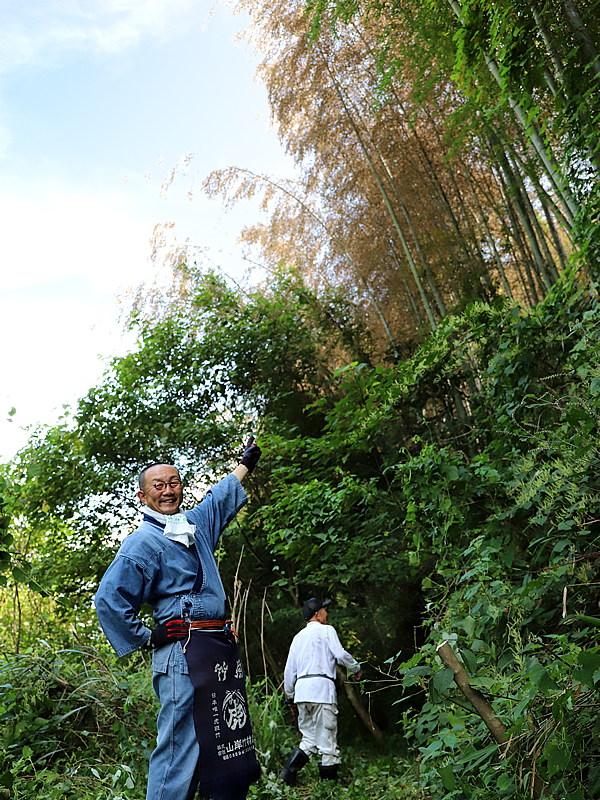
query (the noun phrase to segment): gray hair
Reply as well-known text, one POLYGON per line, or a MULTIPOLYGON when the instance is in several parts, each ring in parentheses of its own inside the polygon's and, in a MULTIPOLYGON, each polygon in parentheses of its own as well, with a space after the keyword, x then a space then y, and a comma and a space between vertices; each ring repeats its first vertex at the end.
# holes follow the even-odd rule
POLYGON ((176 470, 179 477, 181 480, 181 477, 178 469, 167 462, 161 461, 159 462, 154 462, 145 466, 141 471, 138 478, 138 484, 141 491, 145 491, 145 479, 147 471, 152 468, 156 466, 171 466, 176 470))

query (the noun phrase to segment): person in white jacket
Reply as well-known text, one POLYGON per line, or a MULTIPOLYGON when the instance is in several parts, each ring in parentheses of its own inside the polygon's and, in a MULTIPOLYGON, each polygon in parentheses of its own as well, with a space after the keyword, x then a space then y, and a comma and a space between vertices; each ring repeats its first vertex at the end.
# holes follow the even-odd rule
POLYGON ((279 778, 289 785, 295 785, 298 771, 307 763, 311 755, 318 753, 321 757, 319 772, 322 780, 336 780, 340 761, 337 743, 337 701, 335 684, 336 661, 347 668, 348 673, 355 680, 359 680, 362 674, 361 666, 342 646, 334 627, 327 624, 329 599, 323 602, 313 597, 303 606, 303 615, 308 625, 293 638, 284 673, 284 692, 298 707, 298 725, 302 738, 299 746, 294 749, 279 778))

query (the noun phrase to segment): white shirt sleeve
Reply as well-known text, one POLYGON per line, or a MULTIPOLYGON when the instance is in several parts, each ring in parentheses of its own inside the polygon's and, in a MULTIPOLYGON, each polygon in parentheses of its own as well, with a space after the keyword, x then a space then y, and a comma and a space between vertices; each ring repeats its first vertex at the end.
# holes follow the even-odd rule
POLYGON ((328 633, 329 645, 332 655, 338 663, 349 668, 351 673, 358 671, 359 666, 358 663, 342 646, 336 631, 332 626, 325 626, 328 633))
POLYGON ((289 698, 294 698, 295 686, 297 675, 297 666, 295 653, 292 646, 288 655, 284 672, 284 691, 289 698))

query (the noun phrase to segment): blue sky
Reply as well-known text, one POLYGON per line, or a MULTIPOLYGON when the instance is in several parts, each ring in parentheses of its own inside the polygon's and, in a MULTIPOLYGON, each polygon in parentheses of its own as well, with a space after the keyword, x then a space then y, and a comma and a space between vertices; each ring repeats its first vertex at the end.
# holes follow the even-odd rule
POLYGON ((132 340, 122 336, 117 319, 116 294, 153 276, 149 240, 156 223, 174 222, 174 235, 210 248, 210 256, 232 273, 244 269, 235 240, 243 224, 256 220, 256 207, 246 206, 224 213, 219 202, 207 200, 196 193, 191 203, 186 195, 193 176, 197 185, 212 169, 233 165, 290 177, 293 170, 270 126, 266 92, 254 79, 257 58, 234 35, 249 22, 242 16, 233 17, 227 7, 194 0, 30 0, 0 4, 0 201, 2 282, 0 288, 0 330, 4 343, 4 367, 0 384, 0 459, 11 457, 26 441, 30 427, 55 421, 64 404, 74 404, 101 376, 106 358, 132 347, 132 340), (186 175, 178 175, 163 198, 159 188, 172 165, 190 152, 195 154, 186 175), (8 411, 17 408, 9 423, 8 411))

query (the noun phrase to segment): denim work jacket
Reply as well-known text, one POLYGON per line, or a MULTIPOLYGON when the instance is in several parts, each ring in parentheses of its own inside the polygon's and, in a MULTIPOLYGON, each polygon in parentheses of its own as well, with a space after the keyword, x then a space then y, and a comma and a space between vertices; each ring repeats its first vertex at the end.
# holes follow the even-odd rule
MULTIPOLYGON (((236 477, 230 474, 208 491, 200 505, 185 514, 189 522, 195 525, 195 547, 189 547, 166 538, 159 523, 145 519, 137 530, 124 540, 114 560, 104 575, 95 597, 95 605, 101 627, 119 657, 139 649, 149 638, 152 632, 137 617, 143 602, 151 606, 156 626, 172 618, 187 618, 194 620, 224 618, 226 597, 213 553, 221 533, 247 501, 247 495, 236 477)), ((155 672, 166 672, 168 664, 177 664, 180 671, 187 672, 187 664, 181 653, 181 643, 177 642, 153 652, 153 668, 155 672)))

